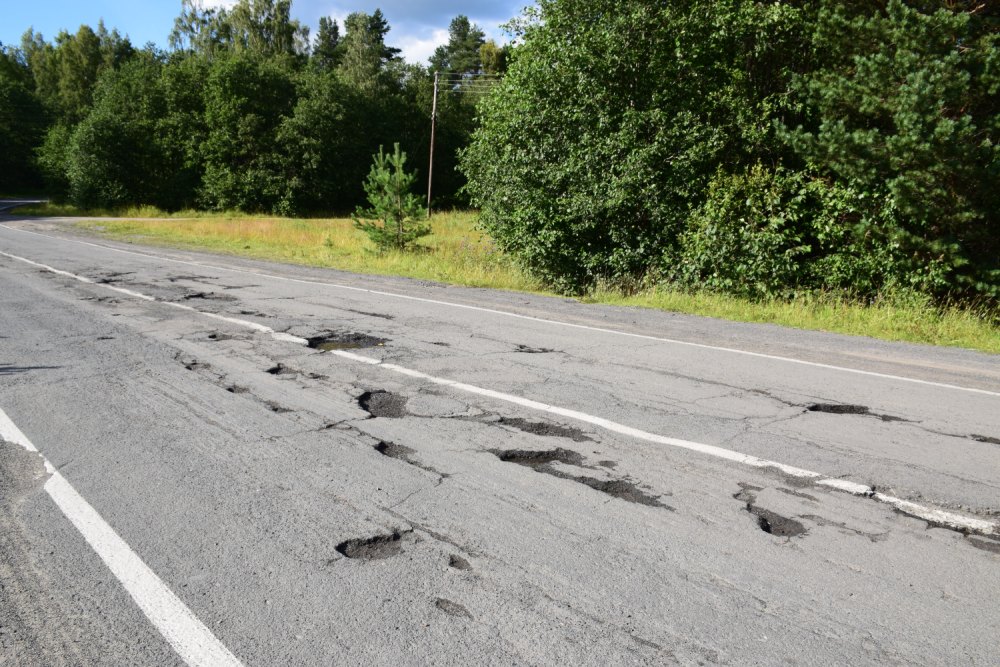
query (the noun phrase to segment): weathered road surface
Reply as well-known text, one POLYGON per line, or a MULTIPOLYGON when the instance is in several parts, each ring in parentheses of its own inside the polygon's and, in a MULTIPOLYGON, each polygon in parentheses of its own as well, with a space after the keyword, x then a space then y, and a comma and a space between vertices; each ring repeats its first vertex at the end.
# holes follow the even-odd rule
POLYGON ((0 589, 0 664, 468 665, 473 664, 811 664, 996 665, 1000 647, 1000 358, 984 355, 506 293, 334 272, 87 239, 60 222, 0 219, 0 411, 0 589))

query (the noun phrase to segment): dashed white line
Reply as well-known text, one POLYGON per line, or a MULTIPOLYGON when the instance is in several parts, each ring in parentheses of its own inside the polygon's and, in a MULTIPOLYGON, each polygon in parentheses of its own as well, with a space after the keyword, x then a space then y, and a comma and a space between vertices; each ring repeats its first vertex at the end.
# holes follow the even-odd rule
POLYGON ((152 624, 185 662, 193 667, 241 667, 241 663, 145 563, 100 515, 51 464, 4 412, 0 409, 0 438, 41 456, 46 470, 50 475, 43 488, 67 518, 76 528, 126 590, 152 624))
MULTIPOLYGON (((329 353, 347 359, 382 368, 396 373, 478 395, 557 415, 597 426, 616 433, 651 442, 683 449, 757 468, 778 470, 788 475, 809 481, 813 484, 886 503, 904 512, 935 523, 966 531, 1000 536, 1000 525, 987 521, 928 507, 877 492, 872 487, 847 480, 828 477, 820 473, 707 444, 684 440, 647 432, 600 417, 485 388, 431 375, 377 359, 344 351, 333 350, 329 353)), ((207 313, 186 305, 157 300, 153 297, 110 285, 100 284, 105 288, 250 328, 269 335, 277 340, 303 345, 309 343, 306 339, 279 332, 254 322, 207 313)), ((86 283, 97 284, 92 280, 1 251, 0 254, 86 283)), ((969 390, 989 394, 996 393, 983 390, 969 390)), ((196 264, 205 268, 220 268, 196 264)))
MULTIPOLYGON (((878 378, 927 386, 1000 397, 1000 392, 865 370, 763 353, 617 330, 537 317, 495 309, 434 299, 322 281, 294 278, 261 272, 220 266, 121 249, 105 245, 44 234, 1 225, 0 226, 11 231, 93 247, 108 251, 219 271, 250 275, 288 282, 322 286, 326 287, 479 312, 552 325, 694 348, 728 353, 878 378)), ((64 276, 66 272, 54 271, 64 276)))

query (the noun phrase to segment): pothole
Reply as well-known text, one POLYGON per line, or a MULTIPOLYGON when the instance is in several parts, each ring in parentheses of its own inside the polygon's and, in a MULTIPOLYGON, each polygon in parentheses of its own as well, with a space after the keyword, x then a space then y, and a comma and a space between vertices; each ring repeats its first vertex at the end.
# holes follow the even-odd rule
POLYGON ((400 418, 408 414, 405 407, 407 401, 405 397, 383 390, 378 390, 364 393, 358 399, 358 405, 373 417, 400 418))
POLYGON ((231 385, 233 386, 226 387, 226 391, 230 393, 237 394, 244 394, 249 392, 249 389, 246 387, 235 385, 231 385))
POLYGON ((973 434, 968 437, 975 441, 984 443, 1000 445, 1000 438, 991 437, 977 434, 973 434))
POLYGON ((468 560, 457 554, 452 554, 449 558, 449 567, 459 570, 463 570, 464 571, 473 569, 468 560))
POLYGON ((389 339, 381 338, 358 332, 331 332, 307 338, 307 343, 309 348, 325 351, 366 348, 383 346, 389 339))
POLYGON ((225 301, 229 302, 236 301, 236 297, 230 295, 220 294, 213 292, 194 292, 183 295, 180 300, 184 301, 197 300, 202 300, 225 301))
POLYGON ((435 607, 452 616, 473 619, 472 614, 461 604, 442 598, 437 598, 435 601, 435 607))
POLYGON ((390 458, 402 460, 408 463, 412 463, 411 458, 416 452, 411 448, 391 442, 385 441, 380 441, 374 448, 379 453, 390 458))
POLYGON ((800 522, 787 518, 765 509, 748 504, 746 510, 756 517, 758 526, 763 532, 777 536, 788 537, 795 537, 806 533, 806 529, 800 522))
POLYGON ((900 422, 911 421, 900 417, 884 414, 874 413, 866 406, 851 404, 825 403, 816 403, 805 406, 807 411, 841 415, 857 415, 874 417, 886 422, 900 422))
POLYGON ((808 531, 801 523, 755 505, 756 493, 763 490, 762 488, 744 483, 739 483, 740 489, 733 497, 738 500, 745 503, 745 510, 755 517, 758 528, 768 534, 785 537, 796 537, 804 534, 808 531))
POLYGON ((582 466, 585 460, 579 453, 561 448, 550 450, 490 450, 494 455, 504 462, 513 463, 535 469, 548 464, 555 462, 576 466, 582 466))
MULTIPOLYGON (((624 480, 604 480, 583 476, 576 476, 566 475, 565 477, 605 494, 632 503, 673 510, 673 508, 663 503, 656 497, 642 490, 634 483, 624 480)), ((562 476, 557 470, 554 474, 562 476)))
POLYGON ((266 370, 266 373, 277 376, 295 375, 299 372, 284 365, 285 364, 278 363, 277 365, 270 368, 266 370))
POLYGON ((367 560, 375 560, 387 558, 400 554, 402 550, 402 538, 404 533, 396 530, 389 534, 377 535, 372 537, 351 539, 340 543, 334 548, 337 552, 350 559, 367 560))
POLYGON ((571 439, 575 442, 583 442, 594 441, 591 437, 587 436, 582 430, 575 428, 562 426, 547 422, 537 422, 521 418, 503 417, 493 423, 514 428, 523 432, 546 437, 559 437, 571 439))
POLYGON ((265 405, 273 412, 279 414, 283 414, 293 412, 292 408, 288 408, 272 401, 265 401, 265 405))
POLYGON ((519 353, 534 354, 539 354, 552 353, 556 351, 549 348, 537 347, 533 347, 520 344, 516 344, 515 352, 519 353))
POLYGON ((489 450, 502 461, 528 467, 537 472, 578 483, 605 494, 628 502, 671 510, 674 509, 660 501, 658 497, 644 491, 631 481, 620 479, 604 480, 592 477, 574 475, 552 466, 553 462, 584 468, 584 459, 579 453, 560 448, 550 450, 489 450))

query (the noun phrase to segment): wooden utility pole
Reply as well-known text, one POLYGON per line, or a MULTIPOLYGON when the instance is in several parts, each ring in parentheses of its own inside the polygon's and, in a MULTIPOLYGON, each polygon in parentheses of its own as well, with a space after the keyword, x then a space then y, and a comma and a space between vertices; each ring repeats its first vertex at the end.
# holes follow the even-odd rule
POLYGON ((428 175, 427 198, 427 214, 430 218, 431 210, 432 181, 433 167, 433 162, 436 122, 436 112, 438 91, 439 73, 435 71, 432 110, 429 160, 428 175))

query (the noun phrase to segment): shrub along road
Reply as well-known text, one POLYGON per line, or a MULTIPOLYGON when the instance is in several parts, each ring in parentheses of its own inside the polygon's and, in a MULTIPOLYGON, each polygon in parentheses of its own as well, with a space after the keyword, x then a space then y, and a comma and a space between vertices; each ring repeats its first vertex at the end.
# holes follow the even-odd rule
POLYGON ((1000 358, 962 350, 931 348, 508 293, 96 241, 53 222, 0 220, 0 480, 1 570, 0 655, 19 664, 336 664, 345 663, 684 664, 715 663, 988 664, 995 659, 1000 563, 1000 358))

